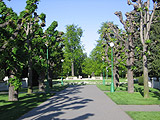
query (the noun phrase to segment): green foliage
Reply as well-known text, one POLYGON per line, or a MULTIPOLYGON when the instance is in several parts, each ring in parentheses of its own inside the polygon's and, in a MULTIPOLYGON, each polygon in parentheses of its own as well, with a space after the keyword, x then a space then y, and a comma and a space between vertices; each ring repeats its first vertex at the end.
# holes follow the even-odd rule
POLYGON ((39 0, 27 0, 26 3, 27 4, 25 8, 30 15, 32 13, 38 8, 37 5, 39 2, 39 0))
POLYGON ((139 53, 140 50, 139 46, 138 48, 137 46, 136 49, 139 53))
POLYGON ((64 46, 65 44, 64 51, 64 55, 65 59, 64 62, 65 60, 63 67, 64 67, 64 71, 66 74, 71 73, 71 65, 73 62, 74 66, 74 69, 75 75, 82 75, 82 64, 84 60, 85 54, 83 53, 83 49, 84 49, 82 45, 81 44, 81 39, 83 32, 83 30, 79 27, 77 25, 71 24, 73 25, 67 25, 66 28, 66 33, 64 35, 64 46))
MULTIPOLYGON (((60 32, 56 30, 56 28, 58 25, 57 21, 53 21, 51 24, 46 30, 44 34, 44 36, 46 36, 43 40, 42 44, 48 42, 49 61, 49 69, 53 72, 50 74, 54 74, 55 79, 56 78, 60 75, 61 71, 62 63, 61 64, 61 59, 64 59, 63 56, 64 58, 63 54, 64 54, 62 50, 64 45, 63 42, 63 37, 62 39, 63 32, 60 32)), ((42 58, 46 59, 46 48, 47 48, 45 45, 43 50, 45 50, 44 53, 44 57, 42 58)))
POLYGON ((142 9, 141 7, 136 10, 139 12, 143 11, 143 7, 142 9))
POLYGON ((138 84, 140 85, 144 85, 144 79, 143 75, 139 77, 138 80, 138 84))
POLYGON ((8 82, 14 86, 14 90, 19 90, 17 89, 21 88, 22 83, 21 82, 19 78, 15 76, 13 78, 9 78, 9 81, 8 82))
POLYGON ((146 44, 150 44, 151 42, 151 40, 146 40, 145 42, 146 44))
MULTIPOLYGON (((160 59, 160 22, 156 22, 152 24, 151 27, 150 34, 150 38, 151 42, 149 46, 150 55, 147 57, 149 62, 148 61, 149 72, 149 76, 159 77, 160 75, 160 63, 159 65, 160 59)), ((156 10, 154 17, 154 20, 158 20, 160 17, 159 18, 160 13, 160 10, 156 10)))

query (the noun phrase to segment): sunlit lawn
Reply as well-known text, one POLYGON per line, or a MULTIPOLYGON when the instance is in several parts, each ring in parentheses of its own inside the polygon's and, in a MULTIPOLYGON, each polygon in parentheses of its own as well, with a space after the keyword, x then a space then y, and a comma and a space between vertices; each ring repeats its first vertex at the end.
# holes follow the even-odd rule
POLYGON ((135 111, 137 112, 133 111, 130 111, 126 113, 128 114, 132 117, 130 118, 133 118, 133 120, 160 120, 160 111, 147 112, 143 112, 137 111, 139 112, 135 111))
MULTIPOLYGON (((128 87, 127 89, 127 84, 124 84, 120 85, 120 87, 115 88, 115 92, 113 93, 107 92, 106 94, 116 103, 120 105, 160 105, 160 91, 156 89, 150 88, 149 97, 150 95, 150 97, 146 99, 143 97, 143 93, 144 87, 137 84, 134 85, 135 92, 133 93, 128 93, 127 91, 128 87)), ((97 87, 104 91, 110 91, 110 86, 108 85, 97 85, 97 87)))

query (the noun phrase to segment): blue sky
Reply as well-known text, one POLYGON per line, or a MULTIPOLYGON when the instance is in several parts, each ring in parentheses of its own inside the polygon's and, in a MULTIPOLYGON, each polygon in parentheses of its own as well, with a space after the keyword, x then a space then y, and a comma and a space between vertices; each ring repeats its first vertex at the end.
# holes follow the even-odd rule
MULTIPOLYGON (((46 29, 52 22, 53 21, 57 21, 58 25, 57 30, 66 32, 65 31, 66 25, 70 25, 73 24, 77 25, 83 29, 83 36, 81 40, 83 45, 84 45, 85 51, 89 55, 91 51, 92 51, 96 44, 96 40, 98 40, 99 36, 97 32, 99 28, 100 29, 102 22, 111 21, 112 21, 116 24, 121 28, 122 28, 122 26, 117 16, 114 15, 114 12, 118 11, 122 11, 124 15, 127 11, 131 11, 133 9, 132 6, 128 6, 127 4, 127 0, 40 0, 40 2, 37 10, 38 14, 42 13, 42 12, 46 14, 46 29)), ((4 0, 8 7, 12 7, 15 12, 18 13, 23 10, 24 10, 26 4, 26 0, 12 0, 9 2, 6 0, 4 0)))

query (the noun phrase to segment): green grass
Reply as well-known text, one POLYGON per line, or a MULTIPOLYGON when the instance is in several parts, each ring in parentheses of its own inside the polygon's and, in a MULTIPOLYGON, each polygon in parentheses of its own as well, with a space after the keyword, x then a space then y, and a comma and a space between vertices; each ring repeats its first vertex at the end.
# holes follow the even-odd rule
MULTIPOLYGON (((113 93, 109 93, 111 92, 106 93, 114 102, 120 105, 160 105, 160 91, 156 89, 150 88, 149 91, 149 95, 150 97, 146 99, 143 96, 144 87, 137 84, 134 85, 135 91, 134 93, 128 93, 127 90, 128 89, 127 84, 123 84, 121 85, 120 86, 120 87, 115 88, 115 92, 113 93)), ((97 87, 103 91, 110 91, 110 86, 108 85, 97 85, 97 87)))
POLYGON ((138 112, 140 111, 136 112, 128 111, 127 114, 134 120, 160 120, 160 112, 159 111, 157 112, 153 111, 155 112, 138 112))
POLYGON ((100 90, 105 91, 110 91, 110 85, 106 85, 98 84, 96 85, 100 90))
MULTIPOLYGON (((27 93, 20 93, 19 96, 19 101, 13 102, 9 102, 8 99, 8 94, 0 94, 0 111, 1 115, 0 120, 15 120, 19 118, 21 116, 37 106, 48 99, 55 94, 53 93, 49 94, 41 93, 37 93, 28 95, 27 93)), ((58 85, 54 86, 52 90, 55 91, 59 91, 64 89, 68 86, 61 86, 59 85, 57 86, 58 85)), ((21 90, 24 92, 27 90, 25 89, 21 90)), ((35 87, 34 90, 38 91, 35 87)))
MULTIPOLYGON (((100 90, 105 91, 110 91, 110 85, 97 84, 97 86, 100 90)), ((122 86, 115 88, 115 91, 126 91, 128 89, 122 85, 122 86)))
POLYGON ((155 97, 150 94, 150 98, 145 99, 139 92, 130 93, 126 92, 116 92, 112 93, 106 93, 116 104, 123 105, 160 105, 160 101, 158 97, 157 99, 156 95, 155 97))

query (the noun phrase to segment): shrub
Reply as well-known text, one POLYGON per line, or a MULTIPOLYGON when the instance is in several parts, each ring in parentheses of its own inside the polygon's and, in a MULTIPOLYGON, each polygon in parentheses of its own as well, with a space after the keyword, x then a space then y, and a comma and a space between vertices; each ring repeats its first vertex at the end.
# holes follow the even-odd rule
POLYGON ((138 80, 138 84, 140 85, 144 85, 144 80, 142 79, 144 79, 143 75, 139 77, 138 80))

